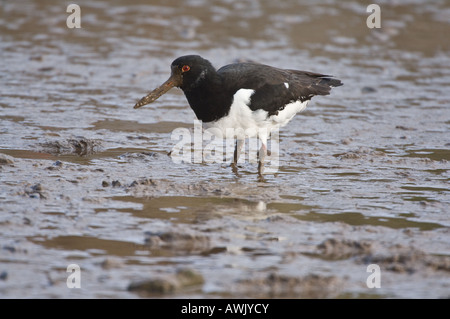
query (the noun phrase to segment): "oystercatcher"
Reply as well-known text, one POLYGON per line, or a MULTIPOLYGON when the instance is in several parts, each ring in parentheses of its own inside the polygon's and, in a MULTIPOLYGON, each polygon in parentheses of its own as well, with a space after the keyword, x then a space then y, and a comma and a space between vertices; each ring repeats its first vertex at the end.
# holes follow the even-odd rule
POLYGON ((312 97, 316 95, 328 95, 332 87, 342 86, 341 81, 331 76, 311 72, 276 68, 262 64, 250 62, 233 63, 216 70, 209 61, 197 55, 187 55, 175 59, 171 65, 171 75, 167 81, 137 102, 134 109, 153 102, 172 88, 177 87, 182 89, 191 107, 204 126, 216 128, 215 132, 222 137, 236 139, 232 168, 236 169, 239 156, 245 138, 257 136, 261 141, 262 145, 258 153, 258 175, 262 175, 264 167, 264 159, 267 153, 267 140, 271 132, 285 125, 293 118, 295 114, 304 110, 312 97))

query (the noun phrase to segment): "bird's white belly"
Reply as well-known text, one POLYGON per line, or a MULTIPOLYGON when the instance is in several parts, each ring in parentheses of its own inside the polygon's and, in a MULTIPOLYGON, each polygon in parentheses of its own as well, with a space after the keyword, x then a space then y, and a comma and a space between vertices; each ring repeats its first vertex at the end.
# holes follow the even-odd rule
POLYGON ((234 138, 243 139, 247 137, 253 137, 258 136, 263 141, 267 140, 271 132, 287 124, 297 113, 302 111, 306 108, 308 101, 303 102, 298 101, 287 104, 283 110, 279 111, 277 115, 268 116, 268 112, 263 109, 252 111, 249 107, 251 97, 254 92, 252 89, 240 89, 233 95, 233 101, 228 115, 216 121, 203 124, 205 128, 218 137, 225 138, 234 138))

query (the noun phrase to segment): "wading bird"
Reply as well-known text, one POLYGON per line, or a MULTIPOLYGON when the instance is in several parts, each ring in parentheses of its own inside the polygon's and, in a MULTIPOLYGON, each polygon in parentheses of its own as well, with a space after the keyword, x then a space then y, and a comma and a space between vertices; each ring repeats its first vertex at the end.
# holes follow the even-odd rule
POLYGON ((303 111, 312 97, 316 95, 328 95, 332 87, 342 86, 341 81, 330 76, 311 72, 276 68, 268 65, 250 62, 233 63, 216 70, 209 61, 197 55, 187 55, 175 59, 171 65, 171 75, 167 81, 137 102, 134 107, 135 109, 153 102, 172 88, 177 87, 182 89, 191 107, 198 119, 202 121, 204 126, 216 128, 221 135, 230 138, 227 133, 231 128, 234 133, 233 137, 236 141, 232 168, 237 169, 237 163, 245 137, 257 136, 262 144, 258 154, 258 174, 262 176, 264 168, 264 159, 267 153, 267 141, 271 132, 285 125, 299 112, 303 111))

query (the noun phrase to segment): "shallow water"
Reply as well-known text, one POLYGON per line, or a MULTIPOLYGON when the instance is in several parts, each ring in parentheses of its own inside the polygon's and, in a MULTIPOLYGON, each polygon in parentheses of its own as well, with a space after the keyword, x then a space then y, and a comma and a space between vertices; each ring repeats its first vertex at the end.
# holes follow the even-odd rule
POLYGON ((2 2, 0 6, 0 80, 0 296, 6 298, 83 297, 87 298, 186 297, 364 298, 368 297, 449 298, 450 284, 449 188, 450 126, 450 4, 446 1, 409 1, 395 2, 381 1, 382 29, 369 29, 366 25, 368 3, 356 1, 185 1, 181 6, 179 1, 77 1, 81 8, 81 29, 68 29, 65 4, 50 0, 2 2), (238 177, 226 163, 176 163, 169 155, 177 141, 172 134, 178 127, 193 131, 195 117, 180 90, 172 90, 153 104, 134 111, 135 102, 168 78, 172 59, 192 52, 202 55, 218 67, 240 59, 249 59, 283 68, 294 68, 335 75, 345 83, 329 96, 314 98, 306 110, 280 131, 278 171, 258 180, 255 163, 241 163, 238 177), (180 268, 191 270, 203 279, 188 287, 178 284, 170 290, 129 288, 158 278, 173 283, 180 268), (68 289, 66 266, 75 263, 81 267, 82 289, 68 289), (367 288, 367 264, 379 264, 383 283, 379 289, 367 288))

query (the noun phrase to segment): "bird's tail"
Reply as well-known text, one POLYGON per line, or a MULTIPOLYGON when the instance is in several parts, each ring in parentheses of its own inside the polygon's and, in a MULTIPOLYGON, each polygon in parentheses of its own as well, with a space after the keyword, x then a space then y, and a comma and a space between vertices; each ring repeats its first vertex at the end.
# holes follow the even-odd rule
POLYGON ((323 75, 321 78, 320 84, 329 85, 327 86, 335 87, 342 86, 343 84, 341 81, 341 80, 331 77, 333 76, 323 75))

